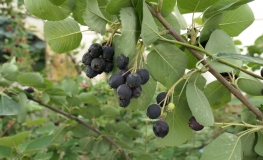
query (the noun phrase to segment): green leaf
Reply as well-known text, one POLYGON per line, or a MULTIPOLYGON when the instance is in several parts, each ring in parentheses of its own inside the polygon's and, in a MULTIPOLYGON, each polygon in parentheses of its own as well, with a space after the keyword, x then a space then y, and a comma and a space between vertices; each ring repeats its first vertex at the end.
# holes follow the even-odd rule
POLYGON ((242 145, 240 140, 239 142, 239 138, 235 135, 227 133, 224 133, 218 137, 208 145, 205 147, 204 152, 200 160, 241 160, 242 158, 242 145))
POLYGON ((91 139, 91 137, 87 137, 80 139, 79 144, 79 145, 82 151, 87 152, 88 153, 92 151, 95 141, 96 140, 91 139))
POLYGON ((249 124, 256 124, 256 115, 251 111, 245 111, 241 113, 241 121, 244 122, 248 123, 249 124))
POLYGON ((109 106, 107 107, 103 107, 102 110, 103 117, 111 118, 114 119, 118 117, 120 115, 118 109, 117 109, 114 107, 109 106))
POLYGON ((80 100, 84 103, 90 104, 93 105, 99 105, 100 104, 97 98, 97 97, 90 93, 86 93, 82 92, 79 96, 80 100))
POLYGON ((44 118, 39 118, 41 119, 31 120, 33 121, 26 122, 21 125, 26 126, 40 125, 44 124, 46 121, 46 119, 44 118))
POLYGON ((82 34, 81 33, 80 28, 77 22, 72 19, 68 18, 61 21, 51 22, 52 21, 47 21, 44 25, 44 32, 46 39, 47 42, 54 52, 61 53, 69 51, 74 49, 78 47, 80 43, 82 38, 82 34))
POLYGON ((52 4, 60 6, 58 5, 60 5, 66 1, 64 0, 49 0, 52 4))
POLYGON ((249 133, 251 134, 247 134, 241 137, 242 148, 243 152, 243 156, 248 156, 250 157, 255 156, 257 155, 255 151, 254 152, 255 140, 255 134, 253 133, 249 133))
POLYGON ((142 85, 142 92, 139 98, 135 99, 131 99, 131 101, 128 107, 126 108, 129 110, 135 111, 138 110, 145 110, 147 108, 151 101, 156 89, 157 83, 150 75, 150 78, 148 82, 146 84, 142 85))
POLYGON ((237 54, 233 53, 218 53, 216 56, 220 58, 224 58, 237 59, 247 62, 250 62, 255 63, 261 65, 263 65, 263 59, 259 57, 253 57, 246 55, 237 54))
POLYGON ((12 154, 12 148, 4 146, 0 146, 0 157, 10 157, 12 154))
POLYGON ((102 141, 99 141, 98 146, 99 150, 100 148, 99 152, 102 156, 103 155, 107 153, 110 149, 110 145, 108 141, 104 140, 100 140, 102 141))
POLYGON ((63 90, 67 93, 67 94, 72 96, 73 95, 77 95, 79 90, 79 86, 74 80, 70 79, 66 80, 63 80, 62 85, 63 90))
POLYGON ((119 13, 122 8, 131 7, 132 7, 134 2, 130 0, 110 0, 108 4, 106 6, 106 12, 110 14, 117 14, 115 15, 119 14, 119 13))
POLYGON ((27 114, 26 110, 26 106, 28 102, 28 100, 26 94, 22 92, 20 92, 18 96, 19 103, 20 109, 19 114, 18 112, 17 119, 18 123, 23 123, 25 121, 27 114))
POLYGON ((258 155, 263 156, 263 133, 258 131, 257 133, 257 137, 258 137, 254 150, 255 148, 255 151, 258 155))
POLYGON ((209 103, 206 97, 202 91, 193 83, 188 83, 187 86, 186 91, 187 101, 191 111, 194 117, 196 118, 197 122, 204 126, 212 126, 214 123, 214 117, 209 103))
POLYGON ((143 6, 143 14, 142 29, 141 33, 142 39, 144 43, 145 46, 149 46, 150 45, 154 42, 159 38, 158 29, 158 28, 148 8, 146 3, 144 1, 143 6))
POLYGON ((49 135, 47 136, 41 137, 37 139, 30 142, 27 146, 25 151, 23 152, 30 152, 32 151, 44 149, 48 147, 51 143, 54 137, 53 135, 49 135))
POLYGON ((16 147, 21 144, 22 144, 25 139, 27 138, 30 133, 31 132, 25 131, 27 132, 20 132, 20 133, 13 136, 6 137, 0 138, 0 146, 13 147, 11 148, 16 147))
POLYGON ((253 77, 244 77, 240 76, 237 80, 237 84, 239 88, 240 89, 244 92, 251 95, 257 96, 262 95, 261 92, 261 91, 263 87, 263 83, 257 79, 253 77))
POLYGON ((81 102, 80 98, 76 97, 66 97, 67 103, 68 103, 68 107, 76 107, 77 106, 78 107, 81 103, 81 102))
POLYGON ((74 6, 75 1, 71 0, 67 0, 62 4, 59 6, 57 6, 53 4, 48 0, 37 0, 39 1, 31 0, 25 0, 24 2, 27 9, 29 11, 34 15, 44 20, 56 21, 65 19, 66 18, 69 16, 74 6))
MULTIPOLYGON (((176 15, 173 15, 172 13, 170 14, 164 18, 170 25, 172 28, 173 29, 179 34, 180 34, 180 28, 181 28, 179 23, 175 16, 176 15)), ((154 18, 155 22, 158 26, 160 31, 166 30, 166 28, 162 25, 158 19, 154 18)))
POLYGON ((105 30, 107 22, 107 20, 103 15, 99 9, 97 0, 88 0, 88 6, 83 16, 83 17, 85 24, 93 30, 97 32, 98 32, 103 35, 105 34, 105 30))
POLYGON ((204 16, 203 17, 207 19, 215 15, 224 12, 222 11, 232 10, 237 8, 244 4, 248 3, 249 2, 254 1, 252 0, 219 0, 218 2, 214 4, 208 9, 204 12, 204 16))
POLYGON ((75 5, 72 11, 72 16, 74 19, 76 21, 82 25, 86 25, 85 24, 84 20, 82 16, 85 12, 87 8, 88 4, 87 5, 87 0, 76 0, 75 3, 75 5))
POLYGON ((227 103, 231 101, 231 94, 228 89, 224 86, 218 81, 213 81, 206 86, 204 90, 204 93, 208 100, 210 104, 213 109, 217 109, 221 107, 227 103))
POLYGON ((138 17, 135 10, 133 8, 129 7, 125 8, 122 8, 120 12, 120 18, 122 25, 122 33, 120 39, 121 43, 122 41, 121 51, 126 55, 134 54, 136 51, 136 47, 137 43, 140 33, 140 26, 138 17))
POLYGON ((170 88, 178 79, 182 77, 185 71, 187 63, 187 56, 180 49, 173 45, 168 43, 162 43, 153 48, 155 49, 149 53, 147 57, 147 67, 150 73, 153 77, 156 80, 163 84, 165 87, 170 88))
POLYGON ((43 103, 46 104, 50 101, 50 95, 49 97, 48 93, 44 92, 43 91, 42 96, 41 98, 43 103))
POLYGON ((85 107, 79 108, 79 112, 78 113, 85 118, 89 119, 96 118, 100 117, 102 114, 102 113, 101 109, 97 106, 89 106, 85 107))
POLYGON ((177 6, 174 7, 174 12, 175 16, 177 19, 180 25, 180 29, 185 30, 187 27, 187 23, 185 19, 181 13, 179 11, 177 6))
POLYGON ((15 81, 16 79, 13 78, 13 76, 17 77, 15 76, 18 75, 17 69, 18 69, 16 65, 9 63, 4 63, 1 68, 0 72, 2 77, 6 79, 11 81, 15 81))
POLYGON ((192 134, 192 129, 189 127, 188 122, 191 116, 191 112, 188 106, 187 101, 179 96, 175 96, 174 99, 175 108, 172 112, 168 113, 166 118, 165 119, 169 126, 169 130, 168 135, 161 139, 158 139, 158 144, 163 147, 168 146, 177 146, 181 145, 187 141, 190 137, 192 134))
MULTIPOLYGON (((233 41, 232 38, 223 31, 221 30, 215 30, 211 35, 207 44, 205 48, 206 51, 214 55, 224 52, 227 53, 238 53, 235 46, 233 41)), ((235 69, 224 64, 217 62, 218 61, 214 61, 210 64, 219 72, 230 72, 234 70, 235 69)), ((238 60, 230 59, 228 59, 220 58, 223 59, 230 63, 240 67, 242 65, 242 61, 238 60)))
POLYGON ((191 70, 191 69, 196 67, 196 63, 200 60, 197 60, 196 58, 189 50, 185 49, 184 51, 188 58, 187 69, 191 70))
POLYGON ((208 19, 205 23, 205 25, 200 34, 200 42, 202 42, 209 39, 210 36, 212 32, 218 28, 220 21, 221 23, 222 18, 222 14, 218 14, 208 19))
POLYGON ((16 115, 18 114, 20 110, 19 106, 16 102, 11 99, 10 99, 7 97, 2 95, 0 101, 0 115, 16 115))
POLYGON ((210 6, 214 4, 218 1, 220 0, 177 0, 177 4, 181 13, 183 14, 186 13, 203 12, 204 11, 210 6))
POLYGON ((234 10, 228 11, 223 12, 223 17, 221 22, 219 25, 219 29, 221 29, 228 33, 231 36, 237 36, 253 23, 254 19, 254 16, 252 11, 250 7, 246 4, 247 5, 242 5, 242 6, 234 10))
POLYGON ((54 87, 54 88, 47 89, 45 92, 46 93, 49 95, 62 96, 67 96, 68 95, 63 89, 54 87))
POLYGON ((42 76, 36 73, 25 73, 23 74, 18 76, 17 79, 17 80, 21 85, 34 87, 38 88, 38 87, 42 88, 40 87, 45 87, 44 80, 42 76))

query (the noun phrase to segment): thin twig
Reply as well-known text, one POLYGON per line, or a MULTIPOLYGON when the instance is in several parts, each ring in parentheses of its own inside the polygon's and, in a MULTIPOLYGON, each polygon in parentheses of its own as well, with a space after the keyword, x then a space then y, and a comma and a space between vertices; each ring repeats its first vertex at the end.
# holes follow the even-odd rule
MULTIPOLYGON (((248 100, 248 99, 243 96, 241 92, 232 86, 229 82, 225 80, 225 78, 220 75, 210 64, 208 64, 206 60, 203 60, 201 63, 209 68, 209 72, 215 77, 216 77, 218 81, 219 81, 234 95, 257 116, 260 120, 263 120, 263 113, 256 107, 251 103, 248 100)), ((148 7, 148 8, 152 14, 154 16, 158 19, 167 30, 169 30, 170 34, 177 40, 184 43, 188 43, 177 33, 176 33, 167 21, 163 18, 161 14, 156 12, 151 6, 147 5, 148 7)), ((196 50, 189 47, 187 47, 191 54, 195 56, 198 60, 202 60, 203 58, 196 50)))
POLYGON ((111 139, 105 136, 103 136, 98 129, 97 129, 93 127, 87 123, 83 121, 72 115, 60 110, 49 105, 45 104, 42 102, 38 100, 31 97, 28 97, 28 99, 29 99, 36 102, 45 107, 53 111, 65 116, 66 117, 70 119, 72 119, 76 121, 80 124, 81 124, 86 127, 90 129, 96 133, 100 135, 102 135, 102 136, 104 140, 108 141, 110 143, 117 148, 120 152, 126 159, 127 160, 131 160, 131 159, 123 150, 118 144, 111 139))

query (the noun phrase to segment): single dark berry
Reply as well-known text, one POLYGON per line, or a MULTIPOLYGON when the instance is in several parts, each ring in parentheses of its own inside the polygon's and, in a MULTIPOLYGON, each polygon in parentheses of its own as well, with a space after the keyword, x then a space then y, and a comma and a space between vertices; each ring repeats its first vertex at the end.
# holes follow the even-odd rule
POLYGON ((104 70, 105 66, 105 61, 103 59, 99 58, 94 58, 91 63, 91 66, 94 71, 100 72, 104 70))
POLYGON ((123 77, 119 74, 114 74, 110 77, 109 81, 109 85, 113 88, 117 89, 120 85, 124 83, 124 81, 123 77))
POLYGON ((117 124, 120 120, 120 118, 116 118, 115 121, 117 124))
POLYGON ((105 65, 104 72, 109 73, 113 70, 114 66, 115 65, 111 62, 107 62, 106 60, 105 65))
POLYGON ((85 65, 91 65, 91 60, 92 62, 93 58, 88 52, 84 54, 82 58, 82 63, 85 65))
POLYGON ((122 107, 126 108, 130 103, 130 99, 129 98, 127 99, 119 99, 119 105, 122 107))
POLYGON ((129 62, 129 57, 127 57, 123 54, 122 54, 118 56, 116 60, 116 66, 120 69, 124 69, 128 66, 129 62))
MULTIPOLYGON (((227 72, 223 72, 221 73, 220 73, 226 80, 230 82, 233 77, 233 75, 230 71, 229 73, 227 72)), ((235 79, 239 78, 238 77, 235 73, 235 79)))
POLYGON ((159 105, 155 104, 151 104, 147 109, 147 114, 146 112, 147 116, 151 119, 155 119, 158 118, 161 114, 161 109, 159 105))
POLYGON ((121 98, 122 100, 125 99, 130 99, 132 95, 132 91, 127 84, 121 84, 117 89, 117 94, 120 100, 121 98))
POLYGON ((164 138, 168 133, 169 132, 169 128, 168 124, 164 121, 158 120, 160 121, 156 121, 153 126, 153 130, 154 134, 158 137, 164 138))
POLYGON ((262 88, 261 93, 263 96, 263 90, 262 88))
POLYGON ((29 93, 34 93, 34 89, 30 87, 27 88, 23 90, 26 92, 29 93))
POLYGON ((148 81, 150 77, 150 75, 148 71, 149 70, 143 69, 137 69, 136 73, 140 75, 141 79, 141 84, 146 84, 148 81))
POLYGON ((137 87, 132 89, 132 98, 135 98, 136 99, 141 95, 142 89, 141 85, 137 87))
POLYGON ((196 131, 199 131, 203 129, 204 127, 204 126, 199 124, 196 120, 195 117, 192 116, 189 120, 188 125, 189 123, 189 127, 196 131))
POLYGON ((132 88, 138 87, 141 83, 141 78, 139 74, 135 73, 130 73, 132 74, 129 74, 126 81, 129 87, 132 88))
POLYGON ((96 57, 97 58, 101 55, 102 55, 103 52, 102 47, 101 45, 97 43, 94 43, 89 47, 88 52, 92 57, 96 57))
POLYGON ((108 46, 106 46, 103 50, 103 56, 102 54, 103 59, 105 59, 107 61, 112 61, 113 59, 114 54, 115 52, 113 48, 114 47, 108 46))
POLYGON ((128 76, 131 72, 127 70, 129 70, 127 67, 126 69, 122 69, 119 71, 119 75, 120 73, 123 77, 125 82, 126 82, 128 76))
POLYGON ((263 78, 263 67, 261 70, 261 75, 263 78))
POLYGON ((97 76, 99 74, 97 72, 92 69, 90 65, 88 65, 86 69, 86 76, 90 78, 93 78, 97 76))
MULTIPOLYGON (((163 107, 166 95, 167 95, 167 92, 162 92, 158 94, 156 98, 157 104, 158 104, 162 107, 163 107)), ((169 96, 166 101, 166 104, 165 105, 169 104, 169 96)))
POLYGON ((59 126, 59 121, 55 121, 54 124, 55 126, 59 126))

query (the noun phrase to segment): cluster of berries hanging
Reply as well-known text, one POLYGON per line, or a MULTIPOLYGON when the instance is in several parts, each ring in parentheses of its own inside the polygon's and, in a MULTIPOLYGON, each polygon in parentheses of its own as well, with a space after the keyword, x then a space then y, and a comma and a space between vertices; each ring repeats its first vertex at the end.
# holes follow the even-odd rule
POLYGON ((113 57, 115 52, 113 48, 110 46, 103 46, 97 43, 93 43, 89 48, 87 53, 84 54, 82 58, 82 63, 87 66, 86 71, 86 73, 87 77, 92 78, 96 77, 97 75, 103 73, 101 72, 105 72, 108 73, 112 71, 114 66, 113 61, 113 57))
POLYGON ((112 75, 109 80, 109 84, 112 88, 116 89, 116 92, 118 97, 119 105, 122 107, 127 107, 130 103, 130 99, 133 98, 137 98, 141 95, 142 89, 141 85, 143 85, 147 83, 150 77, 149 72, 145 69, 137 69, 135 73, 131 73, 128 67, 129 62, 129 58, 122 54, 117 57, 116 62, 116 66, 120 69, 119 73, 115 74, 112 75))

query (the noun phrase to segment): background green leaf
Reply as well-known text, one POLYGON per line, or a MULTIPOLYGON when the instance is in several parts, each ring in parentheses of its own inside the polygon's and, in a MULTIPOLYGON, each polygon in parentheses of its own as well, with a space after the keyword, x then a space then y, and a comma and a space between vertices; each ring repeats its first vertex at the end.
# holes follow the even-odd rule
POLYGON ((106 26, 107 22, 107 20, 103 15, 99 9, 98 3, 97 0, 88 0, 88 6, 83 16, 84 21, 87 26, 88 26, 93 30, 100 33, 100 34, 104 35, 105 33, 106 26))
POLYGON ((21 144, 22 144, 25 139, 27 138, 30 133, 31 132, 25 131, 27 132, 20 132, 20 133, 13 136, 6 137, 0 138, 0 146, 12 147, 16 147, 21 144))
POLYGON ((204 11, 210 6, 218 1, 219 0, 177 0, 177 4, 179 9, 182 14, 187 13, 200 12, 204 11))
POLYGON ((110 0, 108 4, 106 6, 106 12, 110 14, 116 14, 116 15, 120 13, 121 8, 132 7, 135 2, 133 1, 135 0, 110 0))
POLYGON ((14 101, 11 99, 7 97, 2 95, 0 101, 0 115, 17 115, 19 113, 20 109, 19 105, 14 101))
POLYGON ((233 53, 218 53, 216 56, 220 58, 225 58, 238 59, 246 62, 250 62, 258 64, 263 65, 263 59, 259 57, 253 57, 246 55, 237 54, 233 53))
POLYGON ((257 135, 258 138, 254 149, 255 149, 255 151, 258 155, 263 156, 263 133, 259 131, 258 130, 257 135))
POLYGON ((74 6, 75 2, 74 0, 67 0, 59 6, 57 6, 53 4, 48 0, 37 0, 39 1, 31 0, 25 0, 24 2, 27 9, 29 11, 34 15, 44 20, 55 21, 62 20, 68 17, 70 14, 74 6))
POLYGON ((23 123, 25 120, 27 115, 26 106, 28 102, 28 100, 26 94, 22 92, 20 92, 18 96, 19 104, 19 108, 20 106, 19 112, 17 116, 17 119, 18 123, 23 123))
POLYGON ((204 126, 212 126, 214 123, 214 117, 209 103, 206 97, 202 91, 193 83, 188 83, 187 86, 186 91, 187 101, 190 109, 194 117, 196 118, 197 122, 204 126))
POLYGON ((155 49, 149 53, 147 57, 147 67, 150 73, 153 77, 156 80, 163 84, 165 87, 170 88, 177 80, 183 76, 187 63, 187 56, 180 49, 173 45, 168 43, 162 43, 153 48, 155 49))
POLYGON ((44 33, 46 37, 46 40, 49 45, 52 49, 54 51, 58 53, 61 53, 69 51, 74 49, 78 47, 80 44, 82 38, 82 34, 81 33, 80 28, 77 22, 72 19, 68 18, 67 19, 60 21, 53 22, 49 21, 47 21, 44 25, 44 33))
POLYGON ((241 142, 236 135, 228 133, 224 133, 218 137, 208 145, 205 147, 204 152, 200 160, 224 160, 235 160, 242 159, 242 146, 241 142))
POLYGON ((204 93, 208 100, 212 108, 216 109, 221 107, 227 103, 231 101, 231 94, 229 90, 218 81, 213 81, 206 86, 204 90, 204 93))
POLYGON ((79 96, 80 100, 84 103, 90 104, 93 105, 99 105, 100 104, 98 99, 97 98, 97 97, 90 93, 86 93, 82 92, 79 96))

